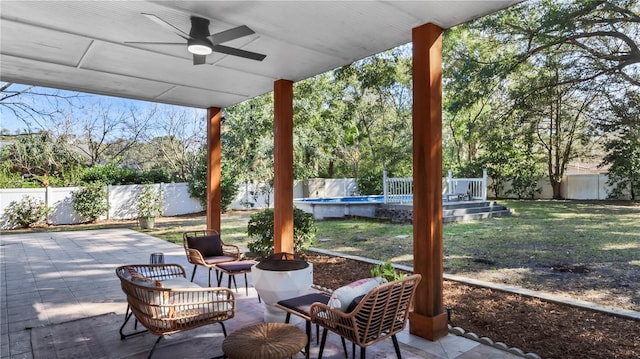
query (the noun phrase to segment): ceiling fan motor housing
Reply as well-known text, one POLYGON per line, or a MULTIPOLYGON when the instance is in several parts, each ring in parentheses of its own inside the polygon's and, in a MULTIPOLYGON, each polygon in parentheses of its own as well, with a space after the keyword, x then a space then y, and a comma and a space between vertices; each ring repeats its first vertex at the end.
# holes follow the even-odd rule
POLYGON ((210 35, 209 28, 210 20, 202 18, 193 16, 190 17, 192 26, 189 34, 191 38, 198 39, 202 38, 206 38, 210 35))

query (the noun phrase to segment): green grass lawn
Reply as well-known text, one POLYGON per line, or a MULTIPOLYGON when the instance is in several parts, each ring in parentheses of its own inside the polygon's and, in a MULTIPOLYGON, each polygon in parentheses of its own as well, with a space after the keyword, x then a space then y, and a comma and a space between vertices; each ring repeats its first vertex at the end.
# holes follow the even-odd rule
MULTIPOLYGON (((589 203, 574 201, 500 201, 515 212, 512 216, 467 222, 445 224, 443 231, 446 267, 456 272, 472 269, 474 263, 486 265, 493 262, 496 267, 517 267, 537 263, 576 263, 630 261, 640 261, 640 207, 615 205, 605 202, 589 203)), ((316 247, 411 265, 412 261, 413 228, 411 224, 396 224, 363 219, 317 221, 318 233, 316 247)))

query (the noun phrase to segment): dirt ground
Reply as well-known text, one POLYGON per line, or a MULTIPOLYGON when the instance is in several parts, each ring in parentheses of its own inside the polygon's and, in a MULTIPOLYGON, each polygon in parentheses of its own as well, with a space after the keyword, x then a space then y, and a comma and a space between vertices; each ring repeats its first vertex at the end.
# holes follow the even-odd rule
MULTIPOLYGON (((474 332, 480 337, 486 336, 495 341, 503 342, 510 347, 516 347, 526 352, 533 352, 544 358, 569 359, 602 358, 635 359, 640 358, 640 322, 591 311, 542 301, 537 299, 471 286, 449 281, 444 281, 444 306, 452 309, 450 324, 455 327, 461 327, 467 332, 474 332)), ((306 259, 314 264, 314 283, 325 288, 335 289, 358 279, 370 276, 371 264, 352 260, 311 253, 307 253, 306 259)))

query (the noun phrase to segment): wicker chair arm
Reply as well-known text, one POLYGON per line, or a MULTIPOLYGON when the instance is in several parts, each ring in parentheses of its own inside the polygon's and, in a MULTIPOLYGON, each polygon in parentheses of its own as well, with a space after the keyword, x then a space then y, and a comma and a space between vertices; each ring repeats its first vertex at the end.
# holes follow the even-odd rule
POLYGON ((312 304, 310 308, 310 317, 312 322, 319 321, 327 321, 333 318, 348 318, 353 317, 353 312, 349 313, 341 312, 343 311, 333 308, 329 307, 328 305, 323 303, 318 302, 312 304))
POLYGON ((222 246, 223 250, 223 254, 227 256, 234 257, 238 260, 240 259, 240 250, 239 246, 230 244, 224 244, 224 242, 222 246))
POLYGON ((199 250, 188 248, 190 249, 186 249, 188 262, 195 265, 202 265, 207 266, 207 264, 204 259, 204 258, 199 250))

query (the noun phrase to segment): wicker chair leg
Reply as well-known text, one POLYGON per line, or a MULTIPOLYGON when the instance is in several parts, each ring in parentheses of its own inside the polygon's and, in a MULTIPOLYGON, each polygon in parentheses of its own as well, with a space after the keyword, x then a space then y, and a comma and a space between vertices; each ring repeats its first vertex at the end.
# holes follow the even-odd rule
POLYGON ((366 347, 360 347, 360 359, 366 359, 366 347))
POLYGON ((191 280, 189 281, 193 282, 195 275, 197 267, 197 265, 194 265, 194 268, 192 273, 191 280))
MULTIPOLYGON (((311 334, 311 322, 308 320, 306 320, 305 323, 305 327, 307 338, 307 342, 305 346, 305 358, 308 359, 309 359, 311 334)), ((290 314, 288 313, 287 313, 288 315, 290 314)))
POLYGON ((220 287, 222 280, 223 272, 216 272, 216 274, 217 286, 220 287))
POLYGON ((324 348, 326 341, 327 333, 327 329, 325 328, 323 328, 322 338, 320 346, 319 351, 318 359, 322 359, 322 356, 324 348))
POLYGON ((151 349, 151 350, 148 355, 147 359, 149 359, 151 358, 156 346, 158 343, 163 337, 164 336, 159 336, 158 338, 151 349))
POLYGON ((224 324, 225 323, 221 321, 219 322, 222 328, 222 330, 225 338, 226 336, 227 338, 227 333, 226 328, 224 324))
MULTIPOLYGON (((131 333, 127 334, 123 333, 124 328, 133 315, 133 313, 130 309, 130 306, 127 306, 127 309, 125 313, 125 319, 119 330, 121 340, 125 340, 127 337, 139 334, 148 332, 148 330, 135 331, 131 333)), ((138 321, 134 318, 135 322, 134 329, 137 329, 137 325, 138 321)))
POLYGON ((396 335, 394 335, 396 334, 392 335, 392 339, 395 351, 398 359, 402 359, 402 358, 398 342, 396 335))

